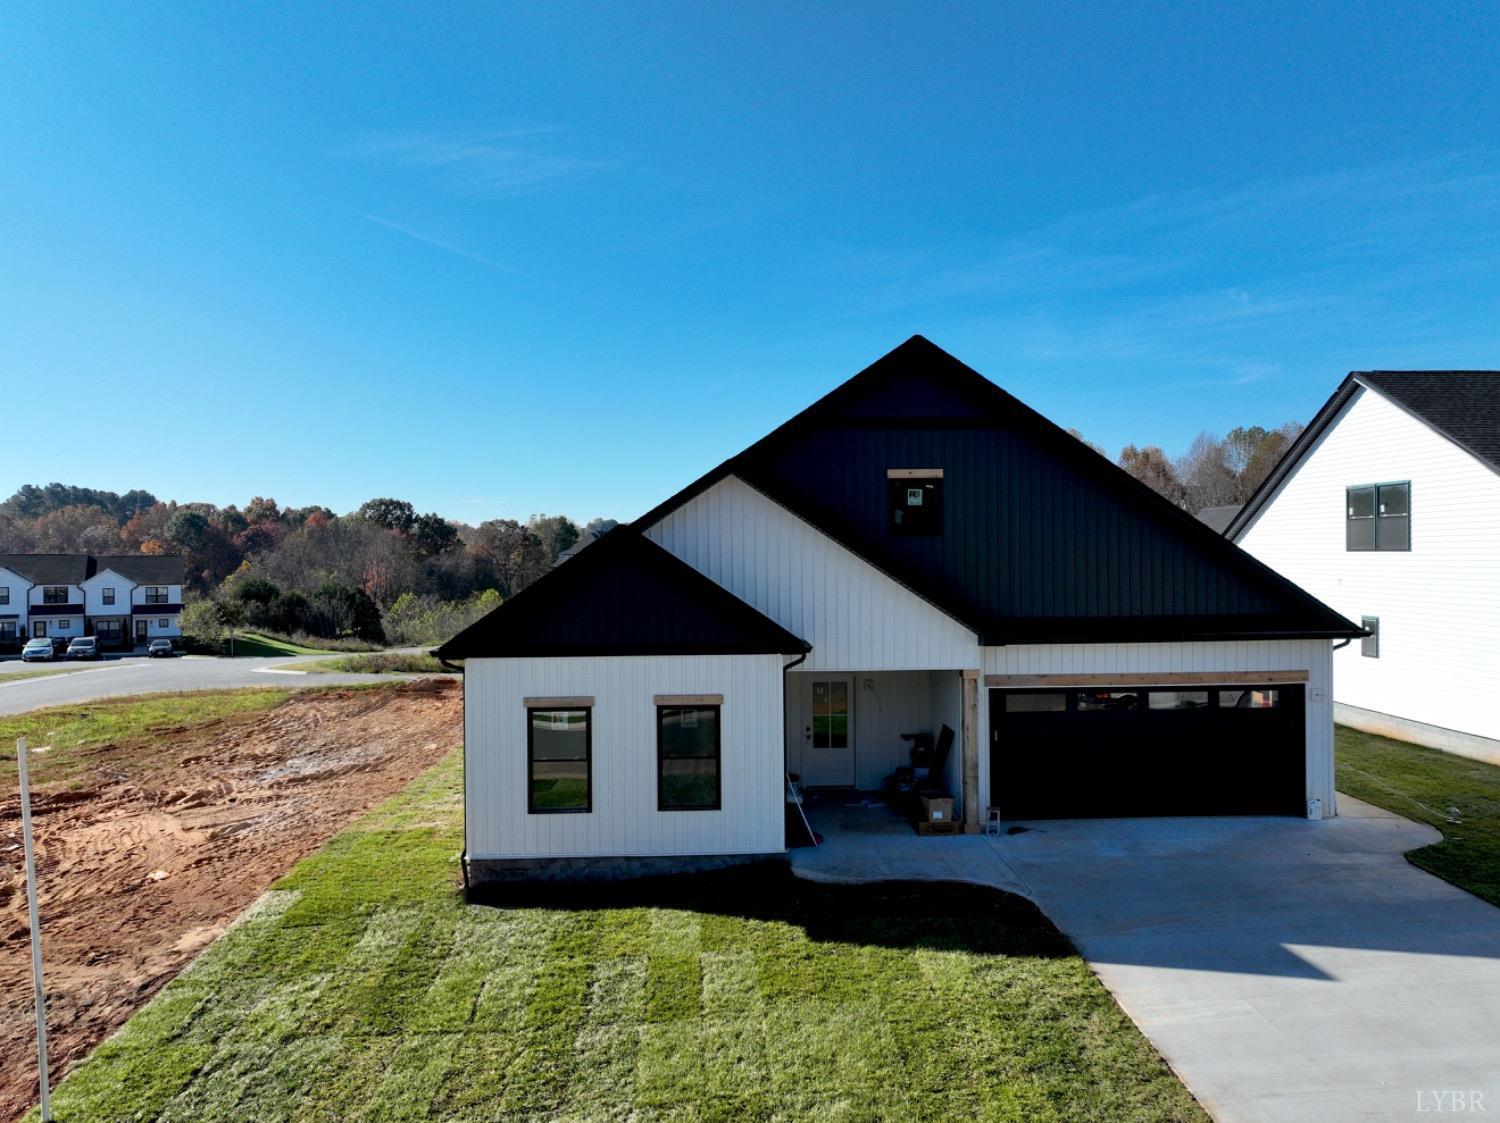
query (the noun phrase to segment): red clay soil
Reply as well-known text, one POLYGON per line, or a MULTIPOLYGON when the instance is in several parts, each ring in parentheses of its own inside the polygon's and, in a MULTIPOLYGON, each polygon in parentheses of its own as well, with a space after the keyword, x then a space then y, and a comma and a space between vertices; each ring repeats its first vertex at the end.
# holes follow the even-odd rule
MULTIPOLYGON (((272 882, 365 810, 400 789, 462 740, 461 687, 453 681, 439 680, 356 691, 322 691, 294 695, 277 708, 152 736, 149 767, 125 779, 101 773, 91 783, 34 791, 33 810, 38 850, 53 1081, 139 1009, 272 882)), ((36 1101, 37 1088, 19 803, 14 796, 0 803, 0 1119, 14 1119, 36 1101)))

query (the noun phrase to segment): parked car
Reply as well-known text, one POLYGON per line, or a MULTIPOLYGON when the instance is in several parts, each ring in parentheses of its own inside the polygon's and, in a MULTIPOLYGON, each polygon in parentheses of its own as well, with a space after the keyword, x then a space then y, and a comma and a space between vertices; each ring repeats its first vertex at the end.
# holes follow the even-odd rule
POLYGON ((98 644, 97 637, 76 637, 68 644, 65 658, 72 660, 96 660, 101 658, 102 654, 98 644))
POLYGON ((21 656, 23 662, 40 661, 50 661, 54 659, 55 655, 52 642, 44 637, 29 639, 22 649, 21 656))
POLYGON ((171 640, 166 638, 157 638, 150 641, 147 647, 147 657, 157 658, 162 657, 170 658, 175 656, 175 651, 171 640))

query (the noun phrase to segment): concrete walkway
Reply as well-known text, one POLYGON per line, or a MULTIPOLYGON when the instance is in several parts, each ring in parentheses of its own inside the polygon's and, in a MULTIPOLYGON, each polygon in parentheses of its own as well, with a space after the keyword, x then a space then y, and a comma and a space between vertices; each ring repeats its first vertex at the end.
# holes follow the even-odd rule
POLYGON ((1313 823, 1295 819, 1245 818, 1048 821, 1017 835, 919 838, 877 808, 826 807, 812 813, 826 845, 793 851, 793 870, 814 880, 850 881, 916 877, 973 881, 1029 896, 1076 943, 1107 987, 1218 1121, 1317 1121, 1431 1119, 1442 1108, 1452 1118, 1461 1092, 1468 1117, 1500 1114, 1500 911, 1408 864, 1402 854, 1439 839, 1438 832, 1341 795, 1339 818, 1313 823))

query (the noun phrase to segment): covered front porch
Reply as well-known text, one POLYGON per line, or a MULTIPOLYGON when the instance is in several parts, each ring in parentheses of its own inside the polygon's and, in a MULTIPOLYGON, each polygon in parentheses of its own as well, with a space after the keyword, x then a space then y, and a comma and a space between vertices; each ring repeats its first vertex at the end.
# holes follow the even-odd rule
POLYGON ((1003 840, 987 834, 968 834, 918 837, 909 819, 876 793, 836 792, 827 790, 810 793, 803 803, 810 824, 821 844, 794 847, 788 853, 794 873, 809 880, 840 884, 855 884, 879 881, 953 881, 981 884, 1029 897, 1029 889, 1002 854, 1003 840))
POLYGON ((913 764, 912 747, 923 742, 936 751, 924 760, 933 766, 924 784, 953 797, 953 815, 970 833, 978 829, 979 817, 977 673, 955 669, 851 672, 793 671, 787 674, 785 703, 787 767, 820 808, 865 798, 861 792, 885 801, 891 815, 904 815, 907 809, 891 797, 891 777, 913 764), (943 727, 953 731, 945 752, 943 727))

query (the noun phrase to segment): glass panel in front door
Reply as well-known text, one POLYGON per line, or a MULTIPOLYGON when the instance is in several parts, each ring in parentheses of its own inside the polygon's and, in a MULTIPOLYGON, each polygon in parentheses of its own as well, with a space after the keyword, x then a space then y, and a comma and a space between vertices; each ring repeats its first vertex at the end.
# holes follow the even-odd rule
POLYGON ((848 747, 848 683, 843 681, 813 681, 812 686, 812 715, 811 730, 813 747, 841 749, 848 747))
POLYGON ((830 693, 828 719, 829 727, 829 747, 841 749, 848 747, 848 683, 843 681, 829 682, 830 693))

